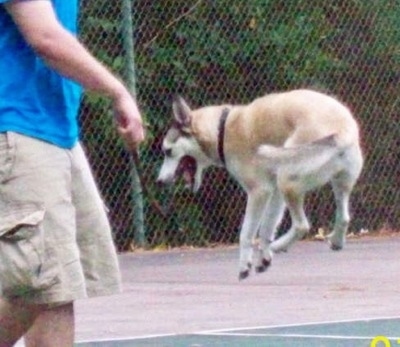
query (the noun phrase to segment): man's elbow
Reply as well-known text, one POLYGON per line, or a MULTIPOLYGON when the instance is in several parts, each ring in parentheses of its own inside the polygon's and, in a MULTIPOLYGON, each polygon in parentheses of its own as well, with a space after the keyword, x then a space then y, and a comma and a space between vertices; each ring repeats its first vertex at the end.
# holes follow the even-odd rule
POLYGON ((59 53, 64 41, 63 37, 65 34, 62 30, 56 29, 54 30, 49 30, 38 32, 26 38, 29 44, 36 53, 37 55, 46 60, 52 60, 56 59, 59 53))

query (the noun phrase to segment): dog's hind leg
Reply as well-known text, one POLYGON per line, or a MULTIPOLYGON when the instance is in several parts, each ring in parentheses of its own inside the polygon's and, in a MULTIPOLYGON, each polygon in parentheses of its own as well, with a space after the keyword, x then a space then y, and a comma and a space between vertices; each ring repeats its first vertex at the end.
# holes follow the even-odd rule
POLYGON ((304 195, 290 194, 285 194, 285 200, 290 213, 290 216, 292 221, 292 225, 288 232, 276 240, 271 243, 270 248, 274 253, 283 252, 287 251, 292 244, 298 240, 301 240, 308 232, 310 228, 308 221, 303 209, 304 201, 304 195))
POLYGON ((283 197, 281 193, 277 187, 276 187, 270 198, 267 203, 259 229, 259 246, 257 254, 255 270, 259 273, 266 271, 270 264, 272 259, 272 253, 270 249, 270 245, 272 241, 274 241, 276 235, 277 229, 283 217, 285 209, 285 205, 283 197))
POLYGON ((331 179, 331 183, 335 197, 336 209, 335 219, 333 232, 327 236, 332 250, 340 250, 344 247, 347 230, 350 221, 349 202, 351 192, 360 174, 362 167, 362 156, 359 147, 353 147, 348 152, 343 154, 342 160, 344 160, 344 169, 331 179))
POLYGON ((271 243, 270 248, 273 252, 278 252, 285 251, 296 241, 303 238, 310 228, 307 218, 304 211, 304 198, 306 189, 304 189, 304 184, 303 180, 296 177, 291 177, 291 175, 284 175, 278 178, 278 186, 284 197, 288 209, 290 213, 292 225, 288 232, 276 240, 271 243))
POLYGON ((330 246, 332 250, 341 250, 343 247, 345 242, 345 238, 350 220, 349 208, 349 204, 350 194, 352 188, 347 185, 342 183, 340 179, 337 178, 332 180, 332 185, 334 193, 336 206, 336 212, 335 217, 334 228, 332 233, 328 235, 328 239, 330 246))
POLYGON ((244 219, 240 233, 240 250, 239 273, 239 280, 246 279, 249 275, 252 264, 253 250, 253 244, 254 238, 259 228, 260 222, 270 193, 264 189, 254 189, 248 192, 248 197, 244 219))

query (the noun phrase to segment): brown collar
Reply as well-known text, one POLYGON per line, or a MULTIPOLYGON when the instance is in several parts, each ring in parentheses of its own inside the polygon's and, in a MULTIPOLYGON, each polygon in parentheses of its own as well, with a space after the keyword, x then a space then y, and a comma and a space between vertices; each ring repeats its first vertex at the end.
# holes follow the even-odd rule
POLYGON ((218 145, 217 149, 219 158, 220 160, 223 164, 225 167, 226 161, 225 162, 224 146, 225 127, 226 121, 230 111, 229 108, 224 108, 221 115, 219 123, 218 132, 218 145))

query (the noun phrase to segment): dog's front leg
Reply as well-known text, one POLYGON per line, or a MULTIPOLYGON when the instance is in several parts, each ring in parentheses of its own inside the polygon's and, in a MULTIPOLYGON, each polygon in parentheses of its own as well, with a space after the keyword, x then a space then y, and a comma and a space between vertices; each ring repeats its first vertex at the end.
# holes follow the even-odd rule
POLYGON ((259 243, 258 258, 256 259, 255 270, 259 273, 266 271, 269 266, 270 266, 272 258, 272 252, 270 249, 271 242, 275 240, 277 229, 283 217, 285 209, 285 205, 283 197, 281 193, 277 187, 275 187, 266 205, 266 207, 261 219, 259 230, 259 243))
POLYGON ((247 201, 245 215, 242 227, 240 233, 240 250, 239 273, 239 280, 246 279, 249 275, 252 264, 253 250, 253 241, 260 224, 260 221, 265 208, 268 197, 268 193, 264 189, 253 190, 248 193, 248 199, 247 201))

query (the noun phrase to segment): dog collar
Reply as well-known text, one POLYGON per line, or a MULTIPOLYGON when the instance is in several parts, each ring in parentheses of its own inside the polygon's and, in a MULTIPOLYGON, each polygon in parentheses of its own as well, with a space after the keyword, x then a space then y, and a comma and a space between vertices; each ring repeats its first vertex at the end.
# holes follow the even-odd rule
POLYGON ((219 158, 224 165, 226 164, 225 160, 224 149, 224 145, 225 127, 226 121, 230 111, 228 108, 224 108, 221 115, 219 123, 218 134, 218 152, 219 158))

